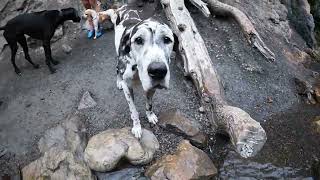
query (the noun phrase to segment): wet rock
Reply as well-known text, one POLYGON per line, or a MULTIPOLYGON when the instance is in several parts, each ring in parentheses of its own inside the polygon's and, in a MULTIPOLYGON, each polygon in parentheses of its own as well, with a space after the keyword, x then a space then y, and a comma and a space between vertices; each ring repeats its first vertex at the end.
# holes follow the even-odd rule
POLYGON ((144 169, 142 168, 126 168, 128 169, 124 169, 117 171, 109 173, 102 173, 98 172, 94 174, 96 175, 98 180, 147 180, 147 179, 144 175, 144 169))
POLYGON ((43 156, 36 160, 32 162, 28 165, 22 169, 23 180, 44 179, 60 180, 63 179, 80 179, 87 180, 94 179, 89 168, 85 163, 83 159, 83 154, 86 143, 86 131, 84 126, 83 121, 79 115, 73 115, 68 117, 66 121, 59 125, 47 131, 44 136, 40 140, 38 144, 39 149, 43 156))
POLYGON ((207 136, 202 132, 201 131, 201 126, 196 120, 189 118, 188 118, 181 112, 178 110, 174 109, 167 112, 162 112, 159 117, 159 122, 158 124, 165 129, 177 134, 182 135, 189 139, 190 141, 196 145, 202 145, 206 144, 207 140, 207 136))
POLYGON ((85 160, 91 169, 96 171, 103 172, 109 171, 115 168, 120 160, 124 159, 128 160, 131 164, 136 165, 145 164, 151 161, 156 150, 159 149, 159 145, 158 141, 153 133, 148 130, 144 129, 140 140, 134 137, 134 136, 131 132, 131 128, 127 127, 128 128, 116 129, 110 129, 100 133, 92 137, 89 141, 87 146, 85 150, 85 160))
POLYGON ((78 109, 79 110, 90 108, 95 107, 97 104, 91 96, 89 92, 87 90, 83 95, 81 99, 79 104, 78 109))
POLYGON ((63 44, 62 47, 63 50, 66 54, 70 54, 72 50, 72 49, 69 45, 65 44, 63 44))
POLYGON ((197 148, 191 145, 187 140, 183 140, 178 146, 177 150, 176 150, 175 154, 165 156, 149 167, 146 172, 146 176, 151 178, 152 180, 173 179, 171 180, 178 179, 209 179, 213 177, 217 174, 217 170, 209 157, 204 152, 197 148))

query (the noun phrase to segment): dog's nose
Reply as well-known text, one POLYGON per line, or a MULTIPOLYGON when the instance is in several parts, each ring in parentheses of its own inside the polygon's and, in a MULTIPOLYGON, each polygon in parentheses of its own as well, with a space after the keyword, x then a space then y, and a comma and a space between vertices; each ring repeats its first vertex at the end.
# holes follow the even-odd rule
POLYGON ((159 62, 152 62, 148 67, 148 73, 150 77, 157 80, 161 80, 162 79, 166 76, 167 72, 167 68, 165 63, 159 62))

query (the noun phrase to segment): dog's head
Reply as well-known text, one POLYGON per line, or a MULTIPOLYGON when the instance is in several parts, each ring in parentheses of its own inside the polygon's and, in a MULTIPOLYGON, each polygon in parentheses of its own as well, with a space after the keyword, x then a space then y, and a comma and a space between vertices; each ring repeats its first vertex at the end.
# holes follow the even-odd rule
POLYGON ((143 89, 147 91, 153 88, 169 88, 170 73, 169 69, 170 59, 174 43, 174 36, 172 31, 166 24, 156 21, 152 19, 148 19, 140 22, 131 29, 130 32, 125 32, 121 45, 124 51, 129 54, 130 57, 135 60, 139 74, 143 89))
POLYGON ((74 22, 80 22, 81 18, 79 15, 78 11, 76 9, 72 8, 64 8, 66 9, 61 9, 62 15, 65 19, 72 20, 74 22))

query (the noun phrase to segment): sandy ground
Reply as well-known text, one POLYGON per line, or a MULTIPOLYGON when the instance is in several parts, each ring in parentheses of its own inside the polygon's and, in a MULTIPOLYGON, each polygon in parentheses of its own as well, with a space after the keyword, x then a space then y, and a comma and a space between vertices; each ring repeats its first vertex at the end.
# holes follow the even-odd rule
MULTIPOLYGON (((1 147, 7 148, 7 154, 0 158, 0 176, 17 168, 18 164, 25 165, 38 157, 37 143, 43 132, 62 121, 67 115, 75 110, 84 91, 89 91, 98 104, 95 108, 81 112, 87 116, 88 131, 90 136, 109 128, 119 128, 131 125, 129 110, 123 93, 116 88, 114 36, 114 31, 108 31, 100 38, 96 40, 88 40, 84 32, 73 31, 79 27, 68 23, 69 36, 54 44, 53 57, 61 62, 57 67, 59 71, 55 74, 50 74, 44 62, 43 50, 31 51, 31 57, 41 65, 41 69, 35 70, 27 63, 21 55, 17 58, 18 65, 22 71, 22 77, 17 76, 14 72, 8 54, 4 60, 0 62, 0 137, 1 147), (73 47, 71 54, 65 54, 61 49, 61 43, 67 43, 73 47)), ((211 57, 221 79, 225 92, 225 97, 230 104, 244 109, 265 128, 268 138, 266 145, 257 157, 245 160, 232 153, 232 148, 225 137, 219 136, 212 136, 209 147, 204 148, 221 172, 226 171, 223 161, 240 161, 239 166, 243 166, 249 162, 257 162, 263 164, 271 163, 279 167, 289 166, 298 169, 293 177, 301 176, 308 177, 311 173, 309 169, 313 159, 320 158, 320 136, 312 132, 311 121, 316 115, 320 115, 320 108, 316 106, 306 106, 297 94, 293 78, 298 74, 304 74, 308 75, 309 71, 293 66, 287 61, 282 52, 283 48, 288 46, 282 39, 267 32, 261 34, 266 42, 277 55, 277 60, 273 63, 268 62, 256 51, 246 43, 238 27, 232 20, 224 19, 205 19, 200 13, 193 14, 194 18, 202 19, 196 22, 206 43, 211 57), (268 103, 268 98, 272 98, 272 103, 268 103)), ((157 114, 172 108, 176 108, 201 122, 206 132, 212 134, 212 130, 206 118, 197 111, 200 106, 198 97, 190 81, 183 76, 181 62, 176 58, 170 66, 172 75, 170 91, 161 90, 156 93, 154 101, 154 107, 157 114)), ((143 126, 152 130, 158 138, 161 147, 156 157, 172 152, 181 138, 168 132, 156 126, 151 126, 147 123, 144 113, 144 98, 139 87, 136 91, 136 104, 140 113, 143 126)), ((260 178, 249 170, 253 167, 248 166, 248 176, 260 178)), ((228 172, 223 178, 232 177, 228 172)), ((260 168, 254 170, 264 172, 260 168)), ((278 169, 274 172, 284 172, 278 169)), ((282 174, 276 177, 286 177, 282 174)), ((271 170, 267 169, 265 173, 271 170)))

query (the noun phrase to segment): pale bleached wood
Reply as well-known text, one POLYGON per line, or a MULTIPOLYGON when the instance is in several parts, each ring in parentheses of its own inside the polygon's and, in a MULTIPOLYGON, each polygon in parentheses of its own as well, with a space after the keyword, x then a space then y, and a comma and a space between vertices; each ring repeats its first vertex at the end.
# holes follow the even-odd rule
POLYGON ((243 157, 250 157, 255 155, 263 146, 267 139, 266 134, 260 123, 251 118, 249 114, 239 108, 230 106, 224 101, 223 96, 222 88, 219 81, 219 78, 215 70, 203 40, 197 29, 195 24, 184 4, 184 0, 161 0, 165 13, 174 32, 177 36, 179 40, 179 48, 184 64, 184 70, 186 75, 190 76, 195 84, 204 104, 209 111, 209 117, 216 128, 222 129, 229 134, 232 143, 235 147, 238 153, 243 157))

